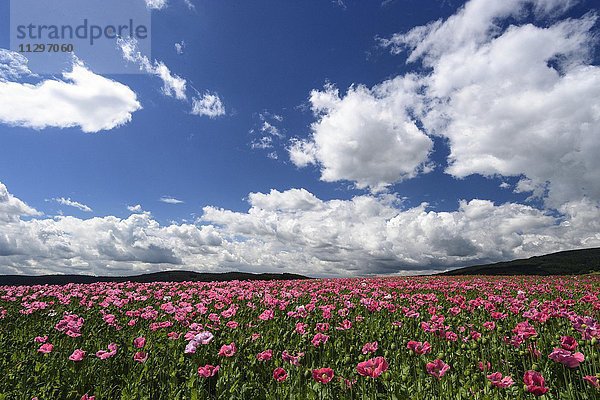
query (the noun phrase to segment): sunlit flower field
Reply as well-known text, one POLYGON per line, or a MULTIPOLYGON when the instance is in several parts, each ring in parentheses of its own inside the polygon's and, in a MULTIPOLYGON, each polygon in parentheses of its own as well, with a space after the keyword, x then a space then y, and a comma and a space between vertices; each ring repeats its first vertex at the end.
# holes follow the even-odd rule
POLYGON ((313 399, 600 399, 600 322, 600 277, 431 277, 206 283, 106 283, 60 286, 0 287, 0 399, 313 399))

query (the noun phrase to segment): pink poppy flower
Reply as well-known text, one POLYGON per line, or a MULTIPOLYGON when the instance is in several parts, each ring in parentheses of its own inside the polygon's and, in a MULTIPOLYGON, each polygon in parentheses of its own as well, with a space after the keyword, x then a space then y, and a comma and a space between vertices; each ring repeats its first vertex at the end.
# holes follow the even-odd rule
POLYGON ((489 330, 494 330, 496 326, 496 324, 492 321, 488 321, 483 324, 483 328, 484 327, 489 330))
POLYGON ((46 354, 50 353, 53 349, 53 345, 50 343, 43 343, 38 350, 38 352, 46 354))
POLYGON ((86 394, 83 395, 80 400, 95 400, 95 396, 91 396, 86 393, 86 394))
POLYGON ((450 368, 450 366, 439 359, 437 359, 432 362, 426 364, 426 368, 427 372, 438 379, 439 379, 446 374, 446 373, 450 368))
POLYGON ((287 379, 288 375, 286 371, 283 368, 279 367, 273 370, 273 377, 276 381, 281 382, 285 381, 287 379))
POLYGON ((378 348, 378 342, 376 341, 374 342, 369 342, 364 345, 362 349, 362 352, 363 354, 372 353, 376 352, 378 348))
POLYGON ((561 339, 561 347, 566 350, 570 351, 574 351, 578 346, 578 343, 575 338, 574 338, 570 336, 562 336, 561 339))
POLYGON ((95 353, 97 357, 103 360, 113 357, 117 352, 118 347, 115 343, 111 343, 107 346, 109 351, 101 350, 95 353))
POLYGON ((573 353, 567 350, 556 348, 554 348, 553 352, 547 357, 553 360, 560 363, 570 368, 577 368, 580 364, 580 363, 584 361, 585 357, 581 352, 573 353))
POLYGON ((600 389, 600 381, 598 378, 598 376, 584 376, 583 379, 597 389, 600 389))
POLYGON ((322 344, 325 344, 328 340, 329 338, 330 337, 321 333, 316 333, 311 341, 314 347, 318 347, 322 344))
POLYGON ((171 333, 170 331, 167 335, 170 340, 175 340, 179 339, 180 335, 180 333, 173 331, 171 333))
POLYGON ((144 363, 148 358, 148 353, 146 352, 136 352, 133 358, 134 360, 140 363, 144 363))
POLYGON ((133 340, 134 347, 140 349, 144 347, 146 343, 146 341, 145 337, 140 336, 133 340))
POLYGON ((494 373, 489 375, 487 375, 487 379, 491 382, 492 385, 497 387, 500 388, 506 388, 512 386, 514 383, 513 379, 509 376, 502 377, 502 373, 498 372, 494 373))
POLYGON ((39 343, 44 343, 48 340, 48 336, 47 335, 45 336, 39 336, 35 337, 34 342, 39 343))
POLYGON ((268 309, 264 311, 260 314, 258 318, 261 320, 265 321, 270 320, 274 318, 274 311, 269 309, 268 309))
POLYGON ((198 369, 198 373, 200 377, 201 376, 207 378, 214 376, 219 371, 220 367, 219 365, 215 366, 208 364, 204 366, 200 366, 198 369))
POLYGON ((233 342, 228 345, 222 345, 222 346, 218 354, 220 356, 231 357, 235 354, 237 350, 236 346, 234 342, 233 342))
POLYGON ((536 371, 529 370, 525 372, 523 379, 527 392, 531 393, 537 396, 540 396, 546 393, 549 389, 545 387, 545 381, 541 374, 536 371))
POLYGON ((232 320, 227 322, 226 326, 231 329, 236 329, 239 325, 240 324, 236 321, 232 320))
POLYGON ((323 384, 327 384, 328 383, 333 379, 334 375, 334 371, 330 368, 322 368, 318 369, 314 369, 312 372, 313 379, 318 382, 323 384))
POLYGON ((257 354, 256 358, 260 361, 267 361, 272 359, 273 351, 274 350, 269 349, 257 354))
POLYGON ((388 370, 389 366, 387 362, 384 357, 376 357, 360 363, 356 367, 357 372, 362 376, 368 376, 366 377, 376 378, 380 376, 384 372, 388 370))
POLYGON ((282 353, 282 359, 287 362, 289 362, 293 365, 298 366, 300 358, 304 356, 304 352, 300 352, 295 356, 292 355, 285 350, 282 353))
POLYGON ((352 328, 352 322, 347 319, 344 319, 336 329, 339 330, 347 330, 352 328))
POLYGON ((69 360, 76 362, 82 361, 84 359, 86 352, 80 349, 77 349, 73 351, 73 353, 69 356, 69 360))
POLYGON ((426 354, 430 352, 431 348, 430 344, 426 341, 425 342, 409 341, 407 344, 407 348, 413 351, 415 354, 420 355, 426 354))

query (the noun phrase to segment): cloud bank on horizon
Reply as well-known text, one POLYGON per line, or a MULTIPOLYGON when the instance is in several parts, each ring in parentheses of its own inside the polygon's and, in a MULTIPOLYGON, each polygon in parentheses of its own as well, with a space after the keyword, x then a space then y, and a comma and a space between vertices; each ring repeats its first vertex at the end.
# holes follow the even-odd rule
MULTIPOLYGON (((292 163, 296 175, 312 169, 323 183, 349 185, 352 193, 344 198, 321 198, 306 188, 265 189, 247 194, 247 211, 204 204, 201 213, 186 221, 163 223, 138 203, 123 203, 130 215, 82 217, 44 214, 0 180, 0 274, 85 273, 119 275, 174 269, 210 271, 294 272, 314 276, 346 276, 370 274, 406 274, 440 271, 454 267, 528 257, 568 249, 600 247, 600 99, 600 67, 596 65, 598 12, 592 9, 577 18, 565 14, 578 3, 553 0, 470 0, 450 16, 375 40, 379 48, 407 62, 407 71, 370 86, 358 83, 345 88, 328 82, 321 88, 308 88, 309 135, 283 135, 287 117, 260 111, 260 125, 249 131, 255 135, 248 146, 255 153, 262 149, 273 162, 292 163), (511 179, 498 188, 529 196, 528 202, 497 202, 483 198, 457 199, 457 209, 437 212, 428 201, 409 205, 395 185, 424 178, 441 169, 451 182, 476 175, 492 179, 511 179), (438 143, 447 144, 447 155, 440 161, 438 143)), ((28 70, 25 56, 0 49, 0 122, 10 126, 35 129, 76 127, 87 133, 110 131, 134 122, 143 97, 128 85, 93 73, 77 58, 63 78, 41 79, 28 70)), ((120 40, 123 58, 163 81, 162 94, 190 105, 190 114, 223 121, 232 114, 215 91, 187 95, 189 81, 171 72, 164 62, 141 55, 131 41, 120 40)), ((89 213, 99 208, 56 195, 53 202, 89 213)), ((163 196, 158 201, 177 209, 190 203, 188 198, 163 196)), ((148 7, 158 11, 170 6, 166 1, 146 0, 148 7)), ((186 52, 176 51, 181 58, 195 50, 186 39, 186 52)))

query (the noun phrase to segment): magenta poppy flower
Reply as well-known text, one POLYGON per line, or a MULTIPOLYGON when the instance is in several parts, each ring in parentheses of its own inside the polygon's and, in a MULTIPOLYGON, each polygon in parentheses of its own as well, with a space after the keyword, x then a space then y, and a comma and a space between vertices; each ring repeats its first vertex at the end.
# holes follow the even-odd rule
POLYGON ((95 353, 97 357, 103 360, 113 357, 117 352, 118 347, 115 343, 111 343, 107 346, 109 351, 101 350, 95 353))
POLYGON ((220 356, 231 357, 235 354, 237 350, 236 346, 234 342, 233 342, 228 345, 223 345, 220 350, 218 354, 220 356))
POLYGON ((492 385, 501 388, 506 388, 512 386, 514 383, 512 377, 508 376, 502 376, 502 373, 498 372, 489 375, 487 375, 487 379, 491 382, 492 385))
POLYGON ((144 347, 146 343, 146 341, 145 337, 141 336, 136 338, 135 338, 133 343, 135 348, 136 348, 140 349, 144 347))
POLYGON ((322 344, 324 344, 328 341, 329 337, 329 336, 326 335, 321 333, 316 333, 311 341, 314 347, 318 347, 322 344))
POLYGON ((553 352, 547 357, 553 360, 560 363, 570 368, 577 368, 580 364, 580 363, 584 361, 585 357, 581 352, 573 353, 567 350, 556 348, 554 348, 553 352))
POLYGON ((450 366, 439 359, 437 359, 432 362, 426 364, 426 369, 429 374, 439 379, 446 374, 446 373, 450 368, 450 366))
POLYGON ((368 376, 366 377, 376 378, 380 376, 383 372, 387 371, 389 366, 386 360, 382 357, 376 357, 360 363, 356 367, 357 372, 362 376, 368 376))
POLYGON ((407 344, 407 348, 413 351, 415 354, 420 355, 426 354, 430 352, 431 348, 430 344, 426 341, 425 342, 409 341, 407 344))
POLYGON ((344 319, 336 329, 339 330, 347 330, 352 328, 352 322, 347 319, 344 319))
POLYGON ((35 337, 34 342, 37 343, 44 343, 48 340, 48 336, 47 335, 45 336, 39 336, 35 337))
POLYGON ((289 353, 285 350, 282 353, 282 359, 287 362, 291 363, 293 365, 298 366, 300 358, 304 356, 304 352, 300 352, 296 355, 294 356, 289 353))
POLYGON ((364 354, 373 353, 377 351, 378 347, 378 342, 376 341, 374 342, 369 342, 364 345, 362 349, 362 353, 364 354))
POLYGON ((334 373, 333 369, 329 368, 321 368, 319 369, 315 369, 312 371, 312 375, 314 380, 320 383, 325 384, 329 383, 333 378, 334 377, 334 373))
POLYGON ((287 379, 288 375, 286 371, 283 368, 279 367, 273 370, 273 377, 276 381, 281 382, 285 381, 287 379))
POLYGON ((82 361, 84 359, 86 352, 80 349, 77 349, 73 351, 73 353, 69 356, 69 360, 76 362, 82 361))
POLYGON ((600 389, 600 382, 598 378, 598 376, 584 376, 583 379, 597 389, 600 389))
POLYGON ((489 330, 494 330, 496 326, 496 324, 492 321, 488 321, 483 324, 483 328, 484 327, 489 330))
POLYGON ((44 343, 39 347, 38 352, 46 354, 52 352, 54 346, 50 343, 44 343))
POLYGON ((573 351, 578 347, 578 343, 576 339, 574 337, 568 336, 562 336, 560 341, 561 345, 562 348, 569 351, 573 351))
POLYGON ((201 376, 207 378, 214 376, 219 371, 220 367, 219 365, 215 366, 208 364, 204 366, 200 366, 198 369, 198 373, 200 377, 201 376))
POLYGON ((143 352, 139 351, 141 352, 136 352, 133 358, 135 362, 144 363, 148 358, 148 354, 147 352, 143 352))
POLYGON ((269 309, 267 309, 260 314, 258 318, 261 320, 265 321, 270 320, 274 318, 274 311, 269 309))
POLYGON ((81 397, 81 399, 79 400, 95 400, 95 396, 91 396, 86 393, 81 397))
POLYGON ((527 392, 531 393, 537 396, 540 396, 546 393, 549 389, 545 387, 545 381, 541 374, 536 371, 529 370, 525 372, 523 379, 527 392))
POLYGON ((257 354, 256 358, 260 361, 267 361, 272 359, 273 351, 274 350, 269 349, 257 354))

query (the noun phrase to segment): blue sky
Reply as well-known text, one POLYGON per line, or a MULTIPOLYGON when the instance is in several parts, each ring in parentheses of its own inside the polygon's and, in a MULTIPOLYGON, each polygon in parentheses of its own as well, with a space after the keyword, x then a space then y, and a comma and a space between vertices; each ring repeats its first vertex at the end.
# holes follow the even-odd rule
MULTIPOLYGON (((0 104, 12 106, 11 113, 0 114, 0 181, 4 188, 4 223, 4 239, 0 241, 0 273, 71 272, 121 274, 179 268, 203 270, 296 271, 325 276, 426 271, 600 245, 600 231, 593 219, 599 212, 600 188, 594 152, 600 145, 598 81, 597 8, 591 0, 565 3, 551 0, 512 0, 500 5, 484 0, 469 1, 303 2, 280 1, 218 2, 172 0, 152 3, 152 54, 141 54, 150 66, 141 74, 96 75, 82 58, 82 77, 100 76, 111 105, 106 113, 129 115, 115 124, 85 116, 64 122, 55 116, 67 113, 50 95, 38 114, 49 114, 41 123, 25 110, 34 92, 8 85, 54 81, 69 85, 67 76, 0 73, 0 104), (193 113, 194 101, 208 94, 219 100, 216 115, 193 113), (186 80, 183 95, 165 94, 165 86, 186 80), (101 243, 86 236, 91 229, 106 237, 101 243), (168 68, 167 81, 156 74, 157 64, 168 68), (35 250, 24 248, 30 240, 39 241, 35 250), (86 129, 93 122, 109 128, 86 129), (183 43, 180 55, 174 44, 183 43)), ((23 61, 9 51, 9 32, 0 29, 1 60, 23 61)), ((0 7, 0 26, 7 26, 9 10, 5 1, 0 7)), ((89 105, 103 107, 101 99, 90 97, 89 105)))

